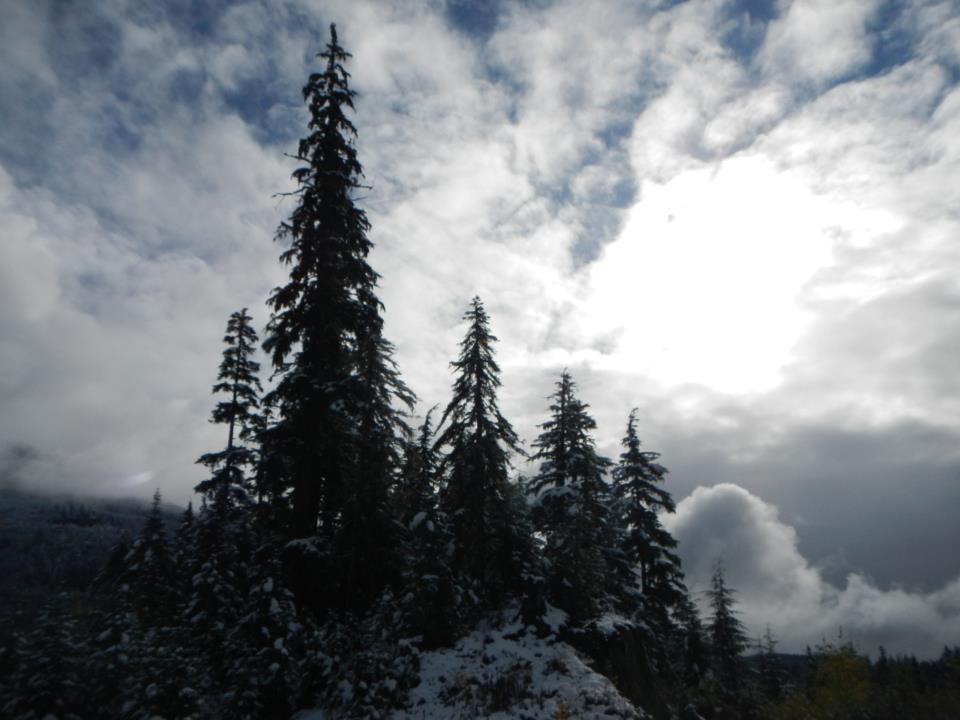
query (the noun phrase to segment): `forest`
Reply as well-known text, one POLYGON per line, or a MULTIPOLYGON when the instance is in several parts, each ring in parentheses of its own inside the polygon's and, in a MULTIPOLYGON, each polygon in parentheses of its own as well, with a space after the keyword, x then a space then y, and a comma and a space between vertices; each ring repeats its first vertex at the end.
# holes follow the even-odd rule
MULTIPOLYGON (((295 152, 294 209, 275 234, 289 279, 266 298, 270 317, 260 333, 246 307, 227 318, 211 420, 223 429, 224 445, 198 458, 207 475, 194 489, 200 500, 172 524, 158 491, 140 529, 121 534, 87 587, 75 579, 27 602, 7 601, 0 618, 0 715, 11 719, 186 718, 596 717, 713 718, 955 718, 960 716, 960 648, 946 647, 937 660, 866 655, 843 638, 813 638, 805 656, 778 653, 773 632, 749 639, 720 558, 704 599, 686 587, 676 542, 659 519, 676 508, 659 454, 642 444, 644 419, 636 410, 624 414, 620 455, 604 458, 594 443, 596 424, 571 372, 560 370, 528 452, 500 407, 496 327, 480 297, 465 298, 460 348, 451 348, 451 395, 444 406, 423 410, 404 381, 385 331, 377 274, 368 261, 370 224, 356 197, 366 188, 357 152, 347 54, 332 25, 329 39, 302 91, 310 122, 295 152), (521 460, 538 469, 527 478, 517 471, 521 460), (427 697, 427 676, 442 689, 427 697), (260 351, 270 364, 261 374, 260 351)), ((91 528, 99 522, 95 511, 71 504, 58 509, 57 523, 91 528)))

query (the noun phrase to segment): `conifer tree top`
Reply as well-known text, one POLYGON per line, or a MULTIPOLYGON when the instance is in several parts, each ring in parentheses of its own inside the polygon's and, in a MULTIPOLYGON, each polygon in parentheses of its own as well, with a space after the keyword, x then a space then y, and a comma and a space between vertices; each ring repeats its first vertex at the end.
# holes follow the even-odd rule
POLYGON ((620 461, 613 470, 612 474, 617 492, 621 497, 629 496, 630 500, 640 504, 655 512, 662 509, 670 513, 675 512, 675 504, 670 494, 660 486, 668 470, 655 461, 660 457, 659 453, 641 450, 641 442, 638 436, 636 427, 638 410, 634 408, 629 415, 626 433, 622 441, 623 451, 620 456, 620 461))
POLYGON ((259 340, 251 325, 251 317, 244 308, 231 314, 223 341, 226 345, 213 392, 225 394, 227 398, 217 403, 212 413, 211 422, 228 425, 227 444, 224 450, 205 454, 196 461, 210 468, 213 475, 196 485, 195 490, 211 501, 219 513, 225 513, 233 504, 247 501, 246 483, 242 468, 254 465, 258 454, 246 444, 254 439, 263 421, 259 413, 261 386, 258 376, 259 364, 251 358, 259 340))
POLYGON ((451 443, 457 438, 470 436, 496 438, 507 448, 522 454, 519 438, 499 409, 496 392, 501 384, 499 377, 500 368, 494 358, 493 345, 498 339, 490 330, 489 318, 479 296, 474 296, 463 318, 468 324, 467 332, 460 344, 460 356, 450 364, 457 373, 453 388, 453 396, 443 413, 439 427, 447 426, 437 441, 438 446, 451 443))
POLYGON ((356 130, 345 111, 353 109, 354 92, 349 86, 349 74, 342 64, 351 56, 339 45, 335 26, 331 24, 331 37, 325 50, 317 56, 327 61, 324 71, 312 73, 302 91, 310 114, 307 135, 300 140, 295 158, 303 164, 291 174, 298 186, 291 194, 299 197, 299 204, 277 230, 276 240, 291 243, 280 257, 283 263, 291 266, 289 284, 274 289, 268 301, 273 310, 264 347, 270 353, 275 370, 284 372, 288 356, 299 342, 305 351, 298 363, 324 364, 329 372, 335 372, 343 354, 356 350, 356 337, 379 337, 382 328, 381 305, 374 292, 379 277, 366 260, 373 243, 366 237, 370 226, 365 213, 353 203, 352 192, 361 185, 362 169, 354 144, 356 130))
POLYGON ((556 391, 549 397, 551 417, 539 426, 543 431, 533 443, 537 451, 533 458, 543 461, 539 473, 533 481, 533 488, 538 491, 550 486, 562 486, 577 479, 592 479, 595 475, 603 473, 611 461, 596 454, 594 441, 589 433, 597 427, 595 421, 587 412, 589 405, 576 398, 576 383, 565 368, 555 385, 556 391))
POLYGON ((725 572, 722 562, 718 561, 715 565, 711 581, 711 586, 707 593, 712 610, 712 616, 710 624, 710 629, 716 653, 727 658, 735 658, 743 652, 747 645, 747 636, 743 625, 734 606, 734 591, 726 585, 725 572))

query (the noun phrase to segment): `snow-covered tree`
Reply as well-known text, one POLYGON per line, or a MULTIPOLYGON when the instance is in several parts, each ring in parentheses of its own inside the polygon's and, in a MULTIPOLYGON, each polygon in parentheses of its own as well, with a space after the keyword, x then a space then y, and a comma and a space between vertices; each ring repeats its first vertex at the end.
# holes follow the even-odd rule
POLYGON ((227 691, 223 697, 222 715, 227 718, 288 718, 296 708, 303 692, 308 639, 315 631, 296 603, 293 593, 286 586, 281 564, 275 548, 263 544, 253 558, 247 592, 240 598, 236 621, 223 631, 222 674, 227 691))
POLYGON ((541 461, 540 469, 529 485, 533 500, 534 528, 545 538, 544 553, 550 567, 550 591, 555 603, 579 619, 590 618, 611 602, 610 589, 616 582, 617 568, 613 566, 615 534, 611 532, 615 520, 610 508, 610 493, 604 475, 611 462, 597 453, 591 433, 597 425, 587 412, 589 406, 577 399, 575 393, 576 385, 568 372, 564 371, 556 385, 556 391, 551 397, 550 418, 539 426, 543 431, 533 444, 537 451, 533 458, 541 461))
POLYGON ((488 316, 479 297, 474 297, 464 317, 469 326, 460 346, 459 358, 451 363, 456 375, 453 385, 453 396, 442 414, 436 447, 444 450, 441 467, 444 480, 441 495, 441 506, 450 519, 455 541, 455 565, 471 583, 475 583, 482 597, 497 598, 512 587, 517 579, 527 539, 518 535, 514 504, 510 502, 509 473, 511 451, 521 454, 520 442, 512 426, 499 410, 497 394, 500 384, 500 369, 494 358, 493 345, 497 339, 490 330, 488 316))
POLYGON ((99 712, 99 708, 90 702, 90 688, 83 686, 82 671, 89 659, 90 649, 85 643, 76 618, 70 616, 52 602, 32 620, 32 626, 25 630, 18 628, 10 637, 6 648, 5 666, 0 674, 0 716, 20 720, 37 720, 52 717, 74 720, 93 716, 91 712, 99 712))
POLYGON ((197 689, 209 684, 211 679, 201 661, 197 643, 182 624, 182 593, 174 551, 168 540, 159 489, 154 495, 150 512, 141 531, 119 564, 115 558, 103 576, 101 586, 113 592, 103 599, 103 607, 90 619, 94 632, 88 659, 90 675, 97 678, 93 696, 99 711, 109 716, 119 716, 147 720, 153 717, 186 717, 197 713, 197 689))

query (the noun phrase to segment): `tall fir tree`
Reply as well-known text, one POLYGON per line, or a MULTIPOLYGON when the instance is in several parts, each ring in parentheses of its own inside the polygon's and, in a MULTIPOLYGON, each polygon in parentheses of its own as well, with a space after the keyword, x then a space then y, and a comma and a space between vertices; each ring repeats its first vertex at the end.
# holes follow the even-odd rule
POLYGON ((390 484, 408 430, 400 405, 413 403, 413 396, 400 377, 392 357, 393 347, 383 336, 382 306, 376 295, 377 274, 366 261, 371 248, 368 217, 354 202, 354 194, 361 186, 362 170, 354 144, 356 131, 346 113, 355 107, 344 62, 351 56, 340 45, 333 24, 329 43, 319 57, 326 61, 324 70, 310 75, 303 92, 310 114, 308 133, 299 143, 296 159, 304 164, 295 170, 297 207, 277 231, 277 241, 289 243, 280 260, 291 268, 289 282, 273 291, 268 302, 272 311, 263 348, 270 354, 277 382, 268 399, 275 421, 263 434, 266 472, 260 483, 277 496, 290 492, 293 509, 287 536, 296 539, 313 539, 305 555, 327 557, 327 568, 308 590, 319 605, 332 602, 351 608, 369 603, 396 574, 396 534, 388 504, 390 484))
POLYGON ((257 347, 258 337, 251 325, 247 308, 231 313, 223 341, 226 345, 213 392, 226 394, 228 398, 217 403, 211 415, 211 422, 227 425, 227 443, 224 450, 203 455, 197 462, 211 469, 211 477, 199 483, 195 488, 207 501, 209 507, 217 514, 224 515, 233 507, 245 504, 249 499, 248 480, 243 469, 255 467, 258 455, 252 445, 262 425, 258 411, 262 387, 258 376, 260 365, 251 358, 257 347))
POLYGON ((542 432, 533 445, 538 450, 532 459, 541 460, 539 472, 530 482, 530 491, 533 495, 533 516, 535 529, 545 538, 544 553, 550 566, 549 575, 550 594, 555 603, 578 620, 588 619, 612 603, 620 579, 618 569, 614 563, 616 538, 609 491, 604 475, 611 462, 597 453, 591 433, 597 425, 587 412, 588 406, 575 396, 576 385, 569 373, 565 370, 556 384, 556 391, 551 397, 550 418, 540 425, 542 432))
POLYGON ((516 505, 510 501, 509 473, 511 452, 523 454, 518 436, 499 408, 497 394, 500 384, 500 369, 494 358, 493 345, 498 339, 490 331, 488 316, 479 297, 474 297, 463 318, 468 324, 466 335, 460 344, 460 355, 451 365, 456 373, 452 398, 442 414, 436 447, 445 449, 441 464, 444 481, 441 496, 442 508, 450 519, 455 541, 455 565, 486 599, 496 599, 514 587, 519 575, 528 539, 517 534, 522 526, 515 518, 516 505))
POLYGON ((686 596, 680 560, 675 551, 677 542, 659 521, 659 512, 675 512, 675 504, 670 494, 661 485, 668 470, 657 462, 660 454, 642 450, 636 427, 637 413, 635 408, 629 415, 626 432, 622 442, 624 450, 612 472, 613 486, 619 520, 625 530, 623 548, 628 559, 638 568, 644 613, 647 621, 665 633, 669 631, 671 610, 677 607, 686 596))
POLYGON ((715 566, 711 581, 711 586, 707 593, 712 613, 708 629, 713 668, 715 676, 718 680, 724 693, 731 697, 736 695, 740 690, 742 678, 742 663, 741 656, 747 647, 747 638, 744 626, 737 616, 735 608, 734 591, 727 587, 724 566, 718 561, 715 566))
POLYGON ((225 660, 220 652, 227 628, 235 625, 240 613, 240 601, 248 591, 247 577, 251 548, 251 480, 247 471, 258 464, 258 451, 253 447, 263 427, 259 411, 262 388, 258 377, 259 365, 252 357, 257 348, 258 337, 251 325, 251 317, 245 308, 231 314, 223 341, 226 345, 213 393, 228 396, 215 405, 210 422, 227 425, 227 442, 224 450, 203 455, 198 461, 211 469, 211 477, 198 484, 195 489, 203 498, 200 514, 177 536, 187 547, 177 549, 181 568, 188 577, 189 599, 185 612, 192 625, 208 633, 212 660, 217 667, 222 667, 225 660))

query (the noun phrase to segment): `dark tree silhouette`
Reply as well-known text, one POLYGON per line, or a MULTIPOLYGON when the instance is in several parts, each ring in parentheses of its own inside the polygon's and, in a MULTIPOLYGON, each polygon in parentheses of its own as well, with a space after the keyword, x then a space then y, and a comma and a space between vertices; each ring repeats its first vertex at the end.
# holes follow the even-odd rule
POLYGON ((212 413, 211 422, 228 425, 227 448, 218 452, 205 454, 197 462, 211 468, 211 477, 201 482, 195 487, 216 514, 223 516, 233 507, 247 503, 249 496, 244 468, 250 468, 257 463, 257 453, 251 445, 262 425, 258 411, 262 389, 258 376, 259 364, 251 358, 258 344, 257 334, 250 325, 251 318, 245 308, 230 315, 223 341, 226 345, 213 393, 225 393, 229 399, 218 402, 212 413))
POLYGON ((399 517, 405 526, 409 526, 413 519, 422 513, 430 514, 436 512, 440 460, 439 453, 435 445, 435 431, 432 419, 435 406, 427 412, 422 424, 417 431, 415 440, 409 443, 405 449, 403 465, 399 480, 396 485, 394 503, 399 517))
POLYGON ((396 493, 396 505, 405 536, 404 576, 401 603, 411 634, 423 637, 423 646, 429 648, 452 642, 458 621, 458 610, 463 594, 453 571, 451 554, 452 534, 448 517, 439 507, 438 484, 440 458, 435 446, 431 407, 418 431, 416 440, 408 445, 403 469, 396 493))
POLYGON ((639 568, 642 597, 646 619, 665 632, 670 629, 670 611, 681 603, 685 595, 680 559, 674 551, 676 541, 660 522, 657 514, 663 511, 674 513, 675 505, 671 496, 661 485, 668 470, 657 462, 660 454, 642 450, 636 427, 636 409, 629 416, 626 432, 622 442, 624 450, 612 472, 613 484, 619 521, 625 529, 623 544, 626 557, 639 568))
POLYGON ((264 454, 262 485, 279 497, 286 487, 292 494, 291 538, 319 538, 319 544, 299 546, 307 555, 327 557, 326 581, 314 583, 318 601, 359 607, 371 601, 396 573, 396 532, 388 507, 389 488, 408 429, 396 401, 410 405, 414 397, 402 381, 392 359, 393 347, 383 336, 382 306, 376 294, 377 274, 366 260, 372 246, 366 234, 370 225, 364 212, 354 202, 354 194, 361 185, 362 169, 353 143, 357 132, 345 113, 353 108, 354 91, 350 89, 344 63, 350 57, 340 45, 332 24, 330 42, 319 56, 327 63, 323 71, 312 74, 302 92, 310 112, 307 136, 300 141, 295 159, 304 164, 295 170, 297 207, 277 231, 277 241, 289 243, 280 260, 291 268, 289 282, 273 291, 268 301, 272 311, 263 348, 270 354, 277 384, 267 399, 275 421, 263 434, 264 454))
POLYGON ((717 678, 726 692, 735 693, 740 689, 742 677, 742 667, 741 656, 747 646, 747 638, 744 627, 734 607, 734 591, 726 586, 724 566, 718 561, 715 566, 710 588, 707 593, 712 611, 711 619, 708 627, 714 671, 717 678))
POLYGON ((490 332, 489 319, 479 297, 474 297, 464 317, 468 324, 466 335, 460 344, 459 358, 451 363, 456 375, 453 387, 453 396, 442 415, 436 447, 446 449, 441 464, 444 481, 441 497, 442 507, 450 519, 456 543, 455 564, 471 582, 475 582, 482 596, 496 597, 519 575, 519 560, 516 556, 526 539, 517 537, 519 525, 514 518, 516 507, 511 501, 508 477, 511 451, 522 454, 518 437, 498 407, 497 392, 500 386, 500 369, 493 356, 493 344, 498 339, 490 332))
POLYGON ((610 602, 610 591, 616 589, 619 580, 614 562, 616 540, 609 504, 609 489, 603 475, 611 462, 597 453, 590 433, 597 425, 587 413, 588 406, 576 398, 574 381, 565 370, 557 383, 550 407, 551 417, 541 425, 542 432, 533 445, 538 451, 532 458, 542 460, 539 472, 531 481, 534 526, 545 538, 544 554, 549 564, 549 584, 553 601, 579 619, 590 618, 610 602))
POLYGON ((175 607, 175 567, 161 510, 161 493, 157 489, 153 496, 151 510, 144 523, 143 528, 124 559, 124 569, 119 579, 133 599, 133 606, 149 621, 167 620, 175 607))
POLYGON ((678 628, 674 635, 676 642, 676 658, 682 680, 687 687, 694 688, 698 687, 708 668, 708 647, 707 634, 703 626, 698 608, 686 593, 675 609, 674 615, 678 628))

